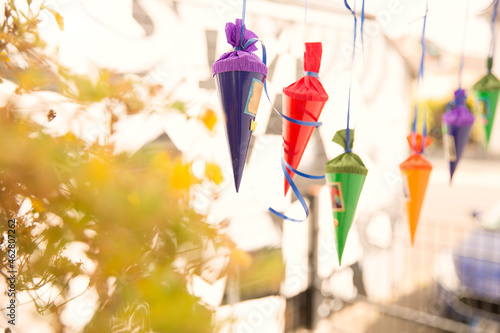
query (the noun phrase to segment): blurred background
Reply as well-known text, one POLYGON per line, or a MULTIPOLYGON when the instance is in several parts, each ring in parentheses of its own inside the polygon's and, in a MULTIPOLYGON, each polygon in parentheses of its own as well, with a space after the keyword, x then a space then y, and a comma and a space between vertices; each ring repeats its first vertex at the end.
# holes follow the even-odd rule
MULTIPOLYGON (((196 178, 176 200, 184 200, 191 213, 203 216, 202 222, 228 236, 227 243, 219 245, 231 251, 217 250, 213 235, 207 232, 208 241, 188 239, 187 244, 199 242, 203 264, 196 270, 183 270, 182 288, 210 313, 198 330, 167 324, 153 318, 172 310, 168 293, 156 307, 143 294, 127 295, 128 326, 101 331, 168 332, 500 332, 500 120, 494 123, 490 144, 486 149, 483 128, 477 120, 451 185, 442 143, 441 117, 459 85, 460 54, 464 50, 463 88, 467 91, 471 108, 476 112, 471 88, 485 73, 491 37, 492 0, 429 1, 424 78, 417 97, 417 79, 425 1, 395 0, 367 0, 363 45, 357 44, 355 61, 351 68, 353 17, 340 1, 308 0, 306 20, 303 1, 247 0, 246 25, 266 44, 269 70, 266 80, 270 101, 262 96, 239 194, 234 191, 232 171, 211 64, 230 49, 224 33, 225 24, 241 17, 242 0, 46 0, 37 17, 36 33, 46 44, 27 49, 19 45, 5 49, 9 60, 1 70, 0 101, 3 109, 31 122, 50 138, 71 132, 83 146, 106 147, 110 154, 127 160, 150 154, 168 153, 175 174, 175 158, 182 160, 190 177, 196 178), (285 222, 268 212, 269 206, 297 218, 304 212, 293 194, 283 197, 283 176, 280 165, 282 121, 271 107, 282 108, 282 89, 303 76, 304 42, 323 42, 323 56, 319 75, 329 97, 320 119, 324 125, 315 130, 300 164, 300 171, 322 175, 325 163, 343 151, 331 141, 334 132, 345 127, 349 86, 352 72, 351 125, 356 128, 355 152, 361 157, 369 171, 345 249, 342 265, 338 265, 329 193, 323 181, 295 179, 312 212, 306 223, 285 222), (433 166, 414 247, 410 243, 402 179, 398 165, 410 155, 406 137, 410 133, 413 105, 417 98, 424 106, 430 135, 434 141, 425 154, 433 166), (57 63, 56 79, 15 74, 38 65, 25 60, 39 52, 57 63), (47 121, 48 110, 56 112, 55 119, 47 121), (37 78, 46 83, 29 85, 22 81, 36 82, 37 78), (135 296, 145 301, 133 305, 135 296)), ((85 278, 74 286, 87 292, 70 302, 44 300, 60 309, 49 314, 30 302, 38 298, 19 295, 19 315, 20 321, 14 332, 75 332, 96 330, 96 314, 104 303, 99 290, 91 285, 92 273, 78 273, 85 278)), ((36 199, 22 207, 26 193, 15 201, 17 215, 38 219, 36 199)), ((88 214, 92 220, 119 224, 126 211, 113 215, 114 194, 109 194, 109 215, 88 214)), ((107 246, 105 240, 91 257, 91 250, 74 251, 67 257, 78 263, 82 251, 97 268, 104 263, 96 254, 107 246)), ((118 289, 121 273, 103 271, 110 296, 118 289)), ((169 265, 176 273, 185 261, 179 244, 169 265)), ((18 11, 40 8, 40 1, 15 1, 18 11)), ((87 179, 70 168, 61 183, 87 179)), ((132 188, 125 199, 131 202, 130 214, 137 214, 132 188)), ((148 193, 147 182, 138 177, 136 186, 145 186, 137 200, 148 193)), ((158 161, 152 157, 134 166, 142 170, 148 162, 158 161)), ((33 44, 33 37, 24 37, 13 30, 8 32, 33 44)), ((499 58, 495 55, 493 73, 498 73, 499 58)), ((14 165, 5 157, 0 168, 14 165)), ((157 211, 158 220, 171 210, 157 211)), ((8 327, 6 316, 1 317, 0 325, 8 327)), ((122 267, 126 277, 133 265, 122 267)), ((86 211, 72 200, 68 205, 86 211)), ((159 275, 158 286, 169 279, 159 275)), ((2 44, 9 42, 5 27, 2 44)), ((159 226, 151 225, 153 239, 159 226)), ((5 11, 2 21, 13 20, 5 11)))

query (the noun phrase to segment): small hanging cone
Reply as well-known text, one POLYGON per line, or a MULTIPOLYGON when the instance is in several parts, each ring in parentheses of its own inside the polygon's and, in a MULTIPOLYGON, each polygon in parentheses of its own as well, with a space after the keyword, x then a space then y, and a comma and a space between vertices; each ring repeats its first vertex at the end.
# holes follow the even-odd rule
MULTIPOLYGON (((337 249, 339 264, 340 266, 348 234, 352 224, 358 202, 368 170, 367 170, 359 156, 350 151, 354 137, 354 131, 350 130, 351 137, 349 150, 343 153, 330 161, 325 165, 326 179, 331 195, 333 219, 339 221, 335 228, 337 249)), ((335 134, 333 141, 341 145, 346 149, 346 145, 345 141, 346 131, 342 130, 335 134)))
POLYGON ((482 117, 483 124, 485 131, 486 147, 488 147, 491 135, 492 128, 494 121, 497 106, 500 93, 500 82, 493 74, 489 73, 477 82, 473 87, 474 93, 479 107, 479 111, 482 117))
POLYGON ((413 246, 415 239, 416 231, 423 202, 432 166, 421 154, 432 142, 431 138, 419 134, 413 133, 407 137, 408 142, 412 151, 412 155, 399 166, 403 177, 403 182, 406 199, 406 208, 407 212, 412 244, 413 246))
POLYGON ((455 90, 455 98, 452 104, 452 109, 444 114, 442 115, 443 138, 445 152, 449 161, 450 169, 450 183, 451 183, 453 176, 464 149, 468 141, 471 127, 472 127, 475 118, 466 105, 466 100, 465 91, 461 89, 455 90))
POLYGON ((415 154, 410 156, 407 160, 400 164, 400 169, 403 176, 403 180, 405 183, 406 205, 411 237, 411 242, 413 246, 414 244, 417 226, 429 179, 432 168, 431 164, 421 155, 415 154))
POLYGON ((256 125, 254 121, 262 93, 264 81, 267 74, 267 67, 252 51, 257 50, 255 42, 251 43, 244 48, 240 47, 250 39, 258 37, 252 32, 244 28, 243 43, 240 43, 241 37, 241 20, 237 19, 235 24, 231 23, 226 23, 226 34, 228 43, 235 47, 234 51, 223 54, 212 66, 220 103, 223 110, 227 137, 232 164, 236 191, 238 192, 240 185, 245 164, 251 135, 256 125))
MULTIPOLYGON (((322 47, 322 43, 306 43, 304 57, 304 69, 307 75, 294 83, 283 89, 283 113, 287 116, 297 120, 314 122, 318 121, 323 108, 328 98, 327 94, 318 78, 314 76, 318 73, 321 63, 322 47)), ((308 142, 313 132, 314 127, 295 124, 283 118, 284 160, 294 168, 297 169, 308 142)), ((285 177, 285 196, 290 186, 285 177)), ((294 175, 294 171, 288 170, 292 179, 294 175)))

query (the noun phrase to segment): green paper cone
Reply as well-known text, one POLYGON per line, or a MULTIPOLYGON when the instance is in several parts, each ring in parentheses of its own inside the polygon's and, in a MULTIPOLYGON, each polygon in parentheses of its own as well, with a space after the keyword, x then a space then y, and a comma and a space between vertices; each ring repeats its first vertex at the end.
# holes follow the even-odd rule
POLYGON ((475 96, 479 106, 479 111, 483 119, 483 125, 485 130, 486 144, 487 148, 489 143, 493 124, 499 97, 500 93, 500 81, 491 73, 486 75, 473 86, 475 96))
MULTIPOLYGON (((329 161, 325 166, 326 180, 330 189, 332 204, 332 211, 334 219, 338 220, 338 225, 335 227, 337 251, 340 266, 348 234, 352 224, 358 202, 368 170, 367 170, 359 156, 351 152, 346 152, 329 161)), ((345 139, 345 130, 336 132, 333 141, 346 148, 345 139)), ((351 137, 350 144, 351 149, 354 138, 354 131, 350 130, 351 137)))

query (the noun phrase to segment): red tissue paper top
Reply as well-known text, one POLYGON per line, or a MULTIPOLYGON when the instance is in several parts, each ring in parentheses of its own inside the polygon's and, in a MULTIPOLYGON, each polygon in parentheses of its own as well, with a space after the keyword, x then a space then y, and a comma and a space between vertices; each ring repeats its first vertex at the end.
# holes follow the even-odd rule
MULTIPOLYGON (((328 95, 325 90, 319 79, 313 76, 307 75, 294 83, 283 89, 284 94, 291 97, 299 100, 322 101, 328 101, 328 95)), ((314 43, 305 43, 304 64, 304 70, 311 72, 318 73, 321 65, 322 47, 321 42, 316 42, 314 43)))
MULTIPOLYGON (((416 134, 411 134, 407 136, 407 140, 410 147, 413 153, 419 154, 423 153, 422 144, 424 137, 422 134, 420 134, 414 133, 416 134)), ((428 148, 432 142, 431 138, 426 136, 425 138, 424 149, 428 148)))

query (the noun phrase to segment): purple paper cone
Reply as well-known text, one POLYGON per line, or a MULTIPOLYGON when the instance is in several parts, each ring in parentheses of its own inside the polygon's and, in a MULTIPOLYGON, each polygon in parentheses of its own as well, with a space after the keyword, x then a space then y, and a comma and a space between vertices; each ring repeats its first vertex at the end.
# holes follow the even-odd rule
POLYGON ((226 126, 226 132, 232 164, 236 191, 238 192, 240 185, 244 168, 252 131, 252 124, 256 114, 262 91, 265 78, 263 74, 255 72, 237 71, 220 72, 214 76, 223 113, 226 126))
POLYGON ((451 182, 458 163, 462 155, 464 149, 469 139, 470 129, 471 131, 471 125, 461 126, 456 126, 449 124, 445 124, 443 130, 443 139, 445 143, 445 148, 449 162, 450 168, 450 182, 451 182))
POLYGON ((466 104, 466 95, 464 89, 459 89, 455 91, 455 99, 448 105, 451 105, 451 109, 442 115, 443 140, 445 152, 450 164, 450 184, 458 163, 462 155, 462 153, 468 141, 471 128, 474 122, 475 118, 469 109, 466 104))

